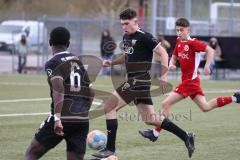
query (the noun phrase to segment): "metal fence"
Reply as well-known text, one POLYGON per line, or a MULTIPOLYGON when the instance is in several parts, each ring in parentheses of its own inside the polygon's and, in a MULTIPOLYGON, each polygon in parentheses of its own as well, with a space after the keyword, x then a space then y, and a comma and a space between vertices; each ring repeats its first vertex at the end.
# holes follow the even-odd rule
POLYGON ((240 17, 239 19, 240 11, 240 0, 200 0, 202 1, 196 0, 151 0, 151 8, 152 12, 151 23, 151 32, 155 35, 160 34, 171 35, 175 35, 174 27, 174 23, 177 17, 185 17, 189 19, 191 23, 192 35, 205 36, 240 36, 240 17))
MULTIPOLYGON (((102 31, 106 29, 109 29, 113 38, 114 38, 117 44, 120 44, 121 39, 123 34, 120 23, 119 19, 106 19, 105 17, 96 19, 78 18, 73 18, 63 17, 59 18, 47 17, 43 17, 38 20, 44 23, 47 31, 45 35, 38 35, 44 37, 44 43, 39 45, 37 49, 40 52, 37 52, 37 58, 36 62, 37 67, 43 67, 45 63, 49 58, 51 53, 48 42, 49 38, 49 34, 51 30, 55 27, 60 26, 65 26, 70 30, 71 34, 71 38, 70 51, 78 55, 87 54, 95 55, 100 57, 100 42, 102 31)), ((215 23, 217 23, 219 27, 209 27, 208 22, 202 21, 196 21, 192 20, 192 34, 200 36, 203 35, 208 36, 217 35, 228 36, 230 32, 235 32, 233 33, 239 32, 240 28, 235 26, 236 31, 230 31, 229 22, 228 20, 219 20, 215 23)), ((151 17, 147 17, 144 21, 142 28, 147 31, 151 32, 156 36, 157 34, 170 35, 175 35, 174 29, 171 30, 167 29, 166 25, 167 21, 169 21, 167 17, 163 18, 157 18, 156 22, 156 27, 153 27, 154 23, 152 23, 151 17), (154 28, 156 29, 155 33, 151 30, 154 28)), ((118 47, 115 53, 120 53, 120 49, 118 47)), ((239 23, 240 26, 240 20, 238 21, 234 21, 234 23, 239 23)))
POLYGON ((119 40, 122 34, 119 21, 112 19, 100 18, 96 19, 84 18, 75 18, 63 17, 59 18, 47 17, 43 17, 45 18, 41 18, 38 20, 44 22, 47 29, 47 33, 45 42, 43 46, 43 54, 45 55, 43 59, 46 61, 47 58, 48 60, 48 53, 50 53, 48 45, 48 39, 50 31, 55 27, 60 26, 64 26, 68 28, 70 30, 71 34, 70 50, 74 53, 78 55, 83 54, 93 54, 101 56, 100 55, 100 45, 101 35, 103 30, 108 29, 110 30, 111 34, 116 41, 120 41, 119 40))

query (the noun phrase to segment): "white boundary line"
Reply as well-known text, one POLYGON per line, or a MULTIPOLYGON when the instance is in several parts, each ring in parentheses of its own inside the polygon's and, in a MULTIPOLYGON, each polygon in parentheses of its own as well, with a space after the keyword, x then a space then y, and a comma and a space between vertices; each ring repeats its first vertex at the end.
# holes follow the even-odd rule
MULTIPOLYGON (((33 83, 18 82, 0 82, 0 85, 5 85, 10 86, 8 85, 19 86, 44 86, 48 87, 48 84, 46 83, 37 83, 31 82, 33 83)), ((106 84, 107 85, 101 84, 103 85, 100 84, 95 85, 98 87, 113 87, 111 86, 110 86, 106 84)))
MULTIPOLYGON (((3 117, 10 117, 25 116, 33 116, 44 115, 48 115, 51 113, 49 112, 41 112, 39 113, 27 113, 11 114, 0 114, 0 118, 3 117)), ((31 102, 31 100, 36 101, 50 100, 50 98, 40 98, 38 99, 24 99, 10 100, 11 101, 7 100, 1 101, 0 102, 8 103, 15 102, 21 102, 19 101, 24 102, 31 102)), ((99 105, 102 103, 98 102, 93 102, 94 105, 99 105)))
POLYGON ((48 101, 52 99, 50 98, 32 98, 28 99, 14 99, 4 100, 0 100, 0 103, 7 103, 22 102, 33 102, 44 101, 48 101))
MULTIPOLYGON (((32 98, 28 99, 14 99, 4 100, 0 100, 0 103, 8 103, 23 102, 32 102, 45 101, 49 101, 52 99, 50 98, 32 98)), ((93 104, 95 105, 99 105, 102 103, 94 101, 93 104)))
MULTIPOLYGON (((4 100, 0 100, 0 103, 7 103, 22 102, 31 102, 44 101, 48 101, 52 99, 50 98, 32 98, 28 99, 12 99, 4 100)), ((210 94, 219 93, 233 93, 237 91, 235 90, 213 90, 209 91, 205 91, 204 93, 210 94)), ((98 105, 101 103, 95 102, 92 103, 98 105)))
POLYGON ((16 114, 0 114, 0 117, 11 117, 24 116, 31 116, 44 115, 48 115, 51 113, 47 112, 44 112, 40 113, 30 113, 16 114))
MULTIPOLYGON (((46 87, 48 86, 47 83, 34 83, 33 81, 33 83, 17 82, 0 82, 0 85, 10 85, 25 86, 46 86, 46 87)), ((222 89, 218 90, 217 88, 212 88, 212 91, 210 92, 220 92, 218 91, 223 92, 225 92, 225 90, 220 90, 222 89)), ((108 87, 108 85, 102 85, 104 84, 100 85, 102 84, 98 84, 95 86, 102 87, 108 87)), ((234 90, 226 90, 226 91, 230 92, 228 91, 232 92, 230 91, 236 91, 234 90)), ((204 87, 201 89, 205 90, 208 88, 204 88, 204 87)), ((206 91, 206 93, 208 92, 210 91, 206 91)))
POLYGON ((233 93, 237 91, 238 90, 211 90, 207 91, 202 91, 205 93, 211 94, 218 93, 233 93))
MULTIPOLYGON (((30 99, 16 99, 4 100, 0 100, 0 103, 8 103, 25 102, 30 102, 45 101, 49 101, 52 99, 50 98, 34 98, 30 99)), ((8 117, 25 116, 32 116, 43 115, 47 115, 50 113, 48 112, 44 112, 40 113, 27 113, 11 114, 0 114, 0 117, 8 117)), ((211 91, 207 91, 203 93, 207 93, 210 94, 217 93, 232 93, 236 91, 237 90, 213 90, 211 91)), ((98 102, 93 102, 94 105, 99 105, 102 103, 98 102)))
POLYGON ((19 82, 0 82, 0 85, 10 85, 25 86, 47 86, 47 82, 46 84, 42 83, 33 83, 35 82, 31 83, 19 82))

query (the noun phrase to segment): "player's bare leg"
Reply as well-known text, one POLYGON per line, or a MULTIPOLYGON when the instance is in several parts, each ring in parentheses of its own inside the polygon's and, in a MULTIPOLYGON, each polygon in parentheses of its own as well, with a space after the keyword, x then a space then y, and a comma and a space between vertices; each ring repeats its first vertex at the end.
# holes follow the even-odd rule
POLYGON ((37 160, 43 156, 44 154, 48 152, 48 149, 47 149, 43 146, 34 138, 32 141, 25 154, 24 160, 37 160))
POLYGON ((237 104, 237 100, 240 99, 240 98, 238 98, 240 94, 239 92, 237 92, 232 96, 219 97, 211 100, 207 102, 206 98, 205 97, 205 96, 200 95, 196 95, 196 96, 193 100, 203 112, 207 112, 213 110, 213 109, 225 106, 233 102, 236 102, 237 104))
POLYGON ((184 99, 184 96, 175 92, 171 92, 171 94, 164 99, 162 103, 161 113, 165 115, 165 116, 169 116, 170 114, 170 107, 180 101, 184 99))
POLYGON ((126 102, 122 99, 116 91, 104 102, 104 107, 106 115, 106 118, 109 119, 116 119, 117 117, 117 112, 122 108, 126 106, 126 102))
MULTIPOLYGON (((138 104, 137 107, 138 111, 140 114, 143 122, 144 122, 149 125, 160 126, 164 118, 164 117, 155 113, 154 108, 152 105, 138 104)), ((154 130, 149 130, 143 131, 145 130, 140 130, 139 133, 141 135, 146 138, 147 138, 151 141, 156 141, 159 135, 159 132, 157 132, 154 130)))
POLYGON ((218 108, 217 103, 217 98, 213 99, 208 102, 207 101, 205 97, 205 96, 200 95, 196 95, 196 96, 193 100, 203 112, 207 112, 212 110, 216 108, 218 108))
MULTIPOLYGON (((168 97, 163 100, 162 104, 161 115, 163 115, 167 117, 170 115, 170 107, 176 103, 184 99, 184 97, 180 94, 173 92, 168 96, 168 97)), ((155 129, 152 130, 140 131, 139 132, 142 136, 149 139, 154 142, 155 141, 156 141, 158 137, 161 130, 160 126, 158 125, 156 125, 155 129)))
POLYGON ((107 134, 108 138, 107 144, 106 148, 92 155, 99 158, 105 158, 115 154, 115 146, 117 130, 118 126, 117 115, 117 111, 126 106, 126 102, 122 99, 116 91, 115 91, 107 100, 103 102, 103 106, 106 117, 107 134))
MULTIPOLYGON (((194 133, 188 133, 180 128, 172 122, 162 114, 160 115, 155 113, 154 108, 152 105, 141 104, 141 103, 137 105, 137 108, 139 112, 141 115, 142 119, 145 123, 149 125, 158 126, 172 133, 180 138, 185 144, 188 150, 188 154, 190 158, 191 157, 195 149, 195 143, 194 145, 195 137, 194 133)), ((152 136, 150 137, 155 137, 153 131, 151 133, 152 136)), ((141 134, 141 131, 138 132, 141 134)))
POLYGON ((140 113, 143 123, 144 122, 149 125, 158 126, 160 126, 165 118, 165 116, 160 114, 155 113, 154 107, 153 105, 149 105, 140 103, 140 104, 137 105, 138 112, 140 113))
MULTIPOLYGON (((216 108, 222 107, 233 102, 237 102, 238 99, 240 102, 240 92, 236 92, 233 96, 219 97, 211 100, 207 102, 205 96, 200 95, 196 95, 196 96, 193 100, 199 107, 203 112, 207 112, 212 110, 216 108)), ((161 113, 167 116, 171 115, 170 114, 170 107, 176 103, 185 98, 180 94, 173 92, 162 102, 162 109, 161 113)), ((160 127, 156 127, 155 130, 144 131, 140 131, 142 132, 141 135, 142 135, 146 138, 148 138, 149 132, 153 132, 156 137, 158 137, 159 134, 157 133, 161 131, 161 129, 160 127)), ((155 141, 155 137, 150 139, 154 139, 155 141)))

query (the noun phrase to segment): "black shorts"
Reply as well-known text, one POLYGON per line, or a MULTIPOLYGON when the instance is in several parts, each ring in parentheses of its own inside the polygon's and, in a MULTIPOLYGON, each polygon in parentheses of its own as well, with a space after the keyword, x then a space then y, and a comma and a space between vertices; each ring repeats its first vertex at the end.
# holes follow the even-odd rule
POLYGON ((85 154, 86 148, 86 141, 87 135, 89 131, 89 122, 62 122, 63 124, 64 132, 64 136, 59 136, 55 134, 54 129, 54 120, 53 115, 48 121, 48 119, 44 121, 38 131, 35 135, 35 139, 42 145, 46 148, 49 149, 53 148, 58 144, 64 139, 65 139, 67 146, 67 151, 74 151, 80 154, 85 154))
POLYGON ((116 89, 117 92, 124 101, 128 104, 133 101, 135 105, 141 104, 140 103, 149 105, 153 105, 153 104, 150 92, 151 86, 151 81, 147 79, 141 79, 129 78, 127 82, 124 82, 121 86, 116 89))

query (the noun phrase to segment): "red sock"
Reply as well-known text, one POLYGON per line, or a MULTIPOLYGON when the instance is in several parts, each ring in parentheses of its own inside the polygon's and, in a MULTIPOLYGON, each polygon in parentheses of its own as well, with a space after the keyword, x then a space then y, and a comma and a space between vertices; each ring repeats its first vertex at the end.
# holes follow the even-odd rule
POLYGON ((232 97, 230 96, 226 97, 218 97, 217 100, 217 106, 220 107, 224 106, 228 104, 232 103, 232 97))
POLYGON ((155 127, 155 129, 158 133, 159 132, 163 129, 159 127, 155 127))

